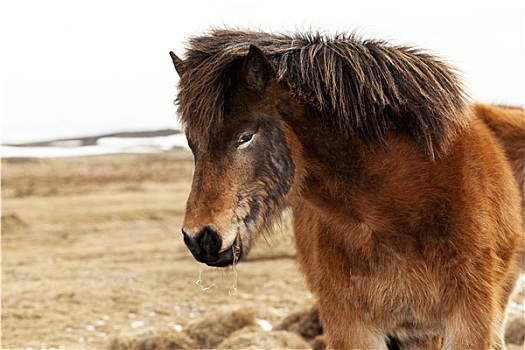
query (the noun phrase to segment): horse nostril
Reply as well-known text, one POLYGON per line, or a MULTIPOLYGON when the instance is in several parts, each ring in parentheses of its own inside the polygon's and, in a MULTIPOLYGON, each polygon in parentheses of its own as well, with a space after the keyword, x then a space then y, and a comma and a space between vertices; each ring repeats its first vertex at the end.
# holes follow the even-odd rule
POLYGON ((208 226, 207 226, 202 229, 194 236, 189 235, 184 229, 182 230, 184 242, 190 251, 196 259, 201 262, 207 262, 216 258, 219 253, 222 245, 222 239, 215 230, 208 226))
POLYGON ((197 243, 202 250, 204 252, 210 257, 215 257, 219 252, 221 248, 222 244, 222 240, 218 233, 210 227, 206 226, 201 231, 196 237, 197 243))
POLYGON ((184 229, 182 229, 183 237, 184 242, 190 251, 194 256, 200 255, 201 251, 199 246, 195 238, 188 235, 184 229))

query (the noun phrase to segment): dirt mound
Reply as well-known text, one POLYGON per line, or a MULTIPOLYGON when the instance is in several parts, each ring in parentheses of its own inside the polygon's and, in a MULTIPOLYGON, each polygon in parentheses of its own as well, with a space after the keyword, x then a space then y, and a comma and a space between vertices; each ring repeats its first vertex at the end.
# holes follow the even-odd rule
POLYGON ((196 341, 184 333, 172 332, 172 334, 166 335, 155 335, 151 332, 144 333, 130 336, 119 337, 112 340, 109 348, 112 350, 130 350, 134 349, 139 350, 161 350, 184 349, 196 349, 198 346, 196 341))
POLYGON ((229 337, 234 332, 248 326, 255 326, 256 324, 253 310, 240 309, 233 311, 217 311, 210 314, 189 324, 186 331, 189 336, 196 339, 200 348, 214 348, 225 339, 229 337))
POLYGON ((282 348, 301 349, 307 349, 312 348, 308 341, 295 332, 280 330, 266 331, 257 325, 253 310, 240 309, 216 311, 206 314, 202 317, 190 323, 184 332, 147 330, 136 333, 124 334, 110 341, 110 350, 145 350, 168 349, 209 349, 213 348, 224 349, 235 349, 239 348, 248 349, 271 348, 278 349, 282 348))
POLYGON ((519 345, 525 344, 525 321, 521 315, 515 317, 510 319, 507 324, 505 335, 505 339, 507 343, 519 345))
POLYGON ((3 235, 7 234, 16 233, 28 228, 29 225, 23 220, 18 216, 15 214, 2 214, 1 217, 1 231, 3 235))
POLYGON ((323 335, 319 335, 313 339, 310 343, 312 347, 312 349, 317 350, 325 350, 327 347, 325 339, 323 335))
POLYGON ((276 326, 275 330, 283 330, 293 332, 298 334, 305 339, 309 341, 322 334, 323 332, 322 326, 319 319, 319 315, 318 311, 316 307, 312 307, 307 309, 297 311, 292 313, 286 317, 276 326))
POLYGON ((303 339, 298 334, 285 331, 272 331, 268 332, 256 327, 251 327, 244 329, 242 329, 234 333, 227 339, 219 344, 216 348, 223 349, 262 349, 282 349, 286 348, 291 349, 307 349, 311 348, 310 344, 303 339))

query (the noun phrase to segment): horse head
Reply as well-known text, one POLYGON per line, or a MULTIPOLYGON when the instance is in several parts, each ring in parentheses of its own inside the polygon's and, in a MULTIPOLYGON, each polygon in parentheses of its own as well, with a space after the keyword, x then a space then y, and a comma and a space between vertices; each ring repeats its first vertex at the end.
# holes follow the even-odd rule
MULTIPOLYGON (((182 231, 185 243, 197 261, 213 266, 222 267, 232 264, 247 254, 256 238, 269 229, 287 205, 297 172, 296 161, 299 152, 292 146, 299 144, 285 121, 300 108, 293 101, 288 90, 278 84, 273 76, 270 64, 263 52, 255 46, 250 46, 248 53, 233 65, 231 85, 222 121, 213 123, 208 133, 201 127, 203 115, 183 115, 182 117, 189 144, 194 156, 195 165, 192 185, 187 204, 182 231)), ((175 67, 181 78, 181 86, 196 73, 187 62, 170 53, 175 67)), ((179 104, 186 103, 179 94, 179 104)))

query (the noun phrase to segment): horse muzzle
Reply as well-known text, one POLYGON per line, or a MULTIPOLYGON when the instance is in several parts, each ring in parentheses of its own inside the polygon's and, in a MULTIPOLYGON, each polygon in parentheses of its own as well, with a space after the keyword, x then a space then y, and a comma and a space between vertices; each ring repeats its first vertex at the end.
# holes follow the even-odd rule
POLYGON ((221 251, 222 239, 216 231, 207 225, 195 235, 191 236, 183 229, 182 230, 184 241, 186 245, 196 260, 209 266, 218 267, 224 267, 231 265, 239 259, 241 254, 240 250, 235 250, 237 238, 233 244, 232 248, 221 251))

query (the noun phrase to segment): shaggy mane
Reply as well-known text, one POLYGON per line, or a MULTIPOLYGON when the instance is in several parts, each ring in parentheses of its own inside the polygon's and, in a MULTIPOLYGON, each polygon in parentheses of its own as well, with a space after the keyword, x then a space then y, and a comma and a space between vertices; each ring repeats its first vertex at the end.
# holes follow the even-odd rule
POLYGON ((354 35, 329 37, 318 34, 277 35, 260 32, 229 30, 215 30, 206 35, 190 38, 185 58, 185 71, 180 80, 177 100, 181 120, 189 136, 204 143, 206 137, 215 131, 225 117, 228 97, 235 83, 233 69, 247 53, 251 44, 260 48, 267 56, 271 64, 275 78, 290 89, 292 96, 320 111, 322 121, 342 132, 346 137, 357 135, 372 144, 386 144, 386 133, 392 128, 407 134, 416 140, 432 159, 444 151, 460 130, 466 126, 471 115, 461 83, 451 68, 434 56, 411 47, 394 46, 382 41, 372 40, 361 40, 354 35))

